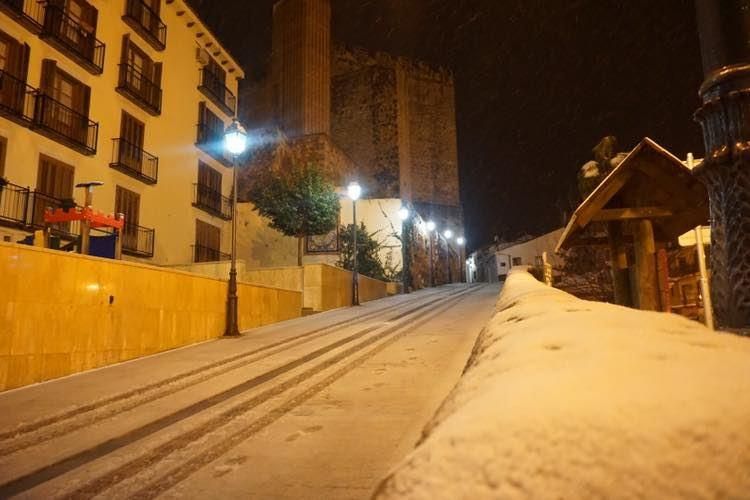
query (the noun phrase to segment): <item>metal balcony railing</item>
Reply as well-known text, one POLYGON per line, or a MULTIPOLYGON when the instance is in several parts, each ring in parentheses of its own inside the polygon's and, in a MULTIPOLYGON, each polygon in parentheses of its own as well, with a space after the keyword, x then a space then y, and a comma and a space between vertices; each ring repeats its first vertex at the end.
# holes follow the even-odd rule
POLYGON ((34 98, 37 90, 26 84, 26 82, 16 77, 5 71, 0 70, 0 114, 13 120, 20 122, 24 125, 29 125, 33 119, 34 98))
POLYGON ((127 217, 126 223, 123 229, 122 236, 122 252, 133 256, 150 258, 154 256, 155 233, 155 229, 135 225, 127 224, 127 217))
POLYGON ((0 224, 14 226, 22 227, 26 225, 27 215, 29 207, 29 202, 31 190, 11 183, 1 178, 0 179, 0 224))
POLYGON ((71 16, 60 6, 46 3, 43 27, 40 36, 57 48, 71 57, 93 74, 101 74, 103 69, 105 50, 105 45, 95 37, 95 33, 91 29, 87 29, 81 22, 71 16))
POLYGON ((40 33, 44 19, 44 3, 37 0, 0 0, 0 9, 4 11, 35 33, 40 33))
POLYGON ((162 90, 158 83, 154 82, 149 79, 133 66, 127 63, 121 63, 119 66, 119 80, 116 90, 132 100, 146 111, 153 115, 159 115, 161 112, 162 98, 162 90))
POLYGON ((224 80, 206 68, 200 69, 200 82, 198 88, 201 92, 228 115, 233 117, 236 107, 236 98, 232 92, 226 87, 224 80))
POLYGON ((115 138, 113 141, 113 152, 112 161, 110 167, 120 171, 147 184, 156 184, 158 177, 158 158, 150 154, 138 146, 122 138, 115 138))
POLYGON ((195 193, 193 205, 194 206, 225 220, 231 220, 232 216, 232 200, 214 189, 202 184, 194 184, 195 189, 195 193))
POLYGON ((193 250, 194 260, 195 263, 204 262, 214 262, 231 260, 231 255, 220 251, 220 250, 196 244, 192 246, 193 250))
POLYGON ((141 0, 127 0, 126 7, 126 11, 123 20, 137 32, 155 49, 160 51, 165 49, 167 28, 157 13, 147 4, 141 0))
POLYGON ((35 109, 32 127, 88 155, 94 155, 97 149, 98 133, 98 123, 94 122, 83 114, 62 104, 49 96, 40 93, 36 95, 35 109))

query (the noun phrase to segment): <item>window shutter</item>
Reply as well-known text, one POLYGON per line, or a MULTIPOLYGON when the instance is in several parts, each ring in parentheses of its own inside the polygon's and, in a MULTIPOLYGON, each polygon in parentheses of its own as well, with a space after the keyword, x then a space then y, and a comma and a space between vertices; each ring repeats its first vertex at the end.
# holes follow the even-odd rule
POLYGON ((130 48, 130 38, 129 34, 127 34, 123 36, 121 56, 121 60, 120 62, 124 64, 128 62, 128 55, 130 48))
POLYGON ((205 142, 207 135, 207 109, 204 101, 199 102, 199 115, 197 141, 199 143, 205 142))
POLYGON ((24 81, 27 81, 30 55, 30 46, 24 43, 21 47, 21 51, 18 77, 24 81))
POLYGON ((153 78, 153 82, 155 83, 157 87, 161 88, 162 70, 162 63, 160 62, 154 64, 153 78))
POLYGON ((55 74, 57 70, 56 65, 56 61, 48 59, 44 59, 42 62, 42 72, 41 76, 40 85, 42 92, 47 95, 53 95, 54 82, 55 74))
POLYGON ((92 29, 92 33, 96 33, 97 24, 98 20, 98 12, 96 8, 86 2, 83 3, 84 9, 84 18, 86 22, 92 29))

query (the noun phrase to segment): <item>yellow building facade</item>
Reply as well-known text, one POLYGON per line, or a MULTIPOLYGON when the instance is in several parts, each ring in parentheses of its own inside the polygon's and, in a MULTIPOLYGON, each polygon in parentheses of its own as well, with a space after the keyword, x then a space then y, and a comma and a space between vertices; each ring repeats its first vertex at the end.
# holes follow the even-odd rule
MULTIPOLYGON (((183 0, 2 0, 0 6, 0 239, 14 243, 42 228, 44 209, 84 203, 84 191, 75 184, 98 181, 104 184, 94 189, 93 207, 105 213, 124 213, 126 226, 122 235, 124 259, 160 265, 178 265, 192 262, 221 260, 229 252, 231 209, 231 161, 224 156, 221 138, 236 111, 237 84, 244 76, 241 68, 183 0)), ((78 230, 74 222, 52 227, 62 247, 75 239, 78 230)))

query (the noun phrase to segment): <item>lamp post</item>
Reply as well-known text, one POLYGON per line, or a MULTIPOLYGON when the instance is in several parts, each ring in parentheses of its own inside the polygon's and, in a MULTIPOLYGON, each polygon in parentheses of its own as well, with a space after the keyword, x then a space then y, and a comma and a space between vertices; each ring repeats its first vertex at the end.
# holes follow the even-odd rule
POLYGON ((353 223, 353 255, 352 278, 352 305, 355 306, 359 305, 358 286, 358 267, 357 234, 356 201, 360 198, 362 191, 361 187, 355 180, 347 186, 347 194, 352 201, 353 223))
POLYGON ((407 236, 406 223, 410 216, 410 211, 406 206, 402 206, 398 212, 399 217, 402 222, 402 234, 401 238, 402 256, 402 293, 409 293, 407 271, 411 272, 407 267, 407 255, 406 240, 407 236))
POLYGON ((447 229, 442 233, 446 240, 446 265, 447 269, 446 276, 447 284, 452 283, 452 277, 450 261, 450 243, 449 243, 453 236, 453 230, 447 229))
POLYGON ((428 232, 429 246, 429 259, 430 263, 429 272, 429 281, 430 287, 434 287, 433 258, 433 253, 432 232, 436 227, 435 221, 429 220, 426 224, 426 228, 428 232))
POLYGON ((237 200, 237 172, 239 163, 237 158, 245 151, 247 144, 247 135, 245 130, 235 117, 232 122, 226 130, 224 135, 225 149, 232 155, 233 165, 232 223, 231 236, 231 264, 229 276, 226 327, 224 336, 233 337, 240 335, 238 324, 238 307, 236 262, 237 200))
POLYGON ((464 256, 465 237, 459 236, 456 241, 459 248, 459 261, 461 265, 460 270, 460 282, 466 281, 464 277, 465 273, 466 264, 464 256))

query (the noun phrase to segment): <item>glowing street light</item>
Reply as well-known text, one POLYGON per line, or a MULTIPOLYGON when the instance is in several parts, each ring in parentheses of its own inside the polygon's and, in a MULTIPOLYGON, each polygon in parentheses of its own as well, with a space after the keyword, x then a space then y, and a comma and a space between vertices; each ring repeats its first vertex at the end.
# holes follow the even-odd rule
POLYGON ((357 242, 357 230, 356 207, 356 201, 361 197, 362 189, 358 182, 352 180, 347 187, 347 195, 352 200, 353 222, 353 253, 352 282, 352 305, 355 306, 359 305, 358 290, 358 265, 357 242))
POLYGON ((448 229, 446 229, 443 234, 446 239, 449 240, 452 238, 453 234, 452 230, 448 229))
POLYGON ((406 207, 402 206, 398 211, 398 215, 401 221, 404 221, 408 219, 410 215, 410 210, 406 207))
POLYGON ((459 246, 464 246, 465 244, 465 238, 463 237, 458 237, 456 241, 459 246))
POLYGON ((237 181, 238 157, 246 150, 247 144, 247 132, 235 117, 232 122, 225 131, 224 138, 224 145, 226 150, 232 155, 233 163, 233 186, 232 209, 231 250, 231 263, 228 287, 227 316, 225 336, 240 336, 238 324, 238 308, 236 259, 237 207, 237 181))
POLYGON ((436 226, 435 222, 431 220, 429 220, 426 224, 426 228, 428 232, 435 230, 436 226))

